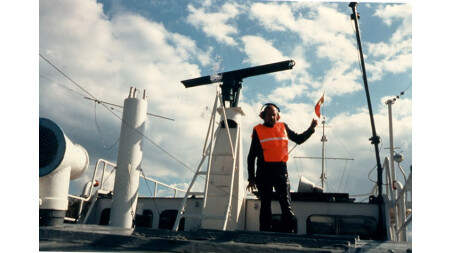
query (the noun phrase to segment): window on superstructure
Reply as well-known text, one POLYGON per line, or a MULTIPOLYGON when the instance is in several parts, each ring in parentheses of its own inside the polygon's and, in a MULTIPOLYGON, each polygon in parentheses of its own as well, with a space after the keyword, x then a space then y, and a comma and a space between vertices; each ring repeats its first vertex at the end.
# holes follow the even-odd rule
POLYGON ((350 215, 310 215, 307 220, 307 234, 313 234, 336 235, 358 235, 361 239, 368 240, 376 238, 376 234, 377 222, 375 218, 370 216, 350 215))
POLYGON ((135 226, 138 227, 145 227, 150 228, 152 227, 153 219, 153 212, 150 210, 144 210, 142 215, 138 214, 136 214, 135 221, 135 226))

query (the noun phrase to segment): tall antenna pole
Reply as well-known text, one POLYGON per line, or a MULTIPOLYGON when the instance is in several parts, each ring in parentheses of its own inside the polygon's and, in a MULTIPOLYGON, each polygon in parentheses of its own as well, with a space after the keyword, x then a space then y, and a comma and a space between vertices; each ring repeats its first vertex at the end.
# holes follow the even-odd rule
MULTIPOLYGON (((392 111, 392 104, 394 104, 395 100, 391 99, 389 99, 386 103, 388 106, 389 129, 389 138, 390 148, 389 146, 390 154, 390 166, 392 182, 394 182, 396 179, 395 167, 394 162, 394 151, 393 134, 393 130, 392 111)), ((394 191, 394 198, 397 199, 397 191, 394 191)))
POLYGON ((352 9, 353 13, 351 17, 355 24, 356 36, 359 49, 360 58, 364 84, 368 106, 372 131, 372 137, 369 139, 373 145, 374 144, 377 166, 377 184, 378 192, 377 201, 379 205, 378 236, 379 234, 381 240, 386 240, 387 234, 386 235, 384 212, 384 203, 382 195, 382 169, 378 145, 380 142, 380 137, 377 135, 375 125, 371 103, 369 90, 366 73, 361 41, 359 30, 359 26, 358 21, 359 16, 356 11, 356 6, 359 4, 355 2, 351 2, 348 6, 352 9))
POLYGON ((324 182, 326 178, 324 171, 324 165, 325 157, 324 150, 325 142, 327 142, 327 139, 324 133, 325 125, 325 116, 322 122, 323 128, 323 134, 321 139, 322 145, 322 158, 321 156, 322 164, 322 173, 320 178, 321 180, 321 185, 323 189, 324 187, 324 182))

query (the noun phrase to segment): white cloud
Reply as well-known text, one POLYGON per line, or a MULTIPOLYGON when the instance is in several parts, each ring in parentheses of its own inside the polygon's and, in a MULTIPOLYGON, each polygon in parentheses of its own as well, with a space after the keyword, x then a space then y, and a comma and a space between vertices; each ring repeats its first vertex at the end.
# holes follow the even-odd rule
POLYGON ((380 80, 387 72, 398 73, 404 72, 412 68, 412 27, 411 20, 412 10, 410 4, 399 4, 397 5, 389 5, 381 6, 376 10, 375 15, 383 20, 386 25, 391 26, 393 22, 398 21, 400 24, 388 42, 371 43, 367 43, 368 53, 369 57, 373 56, 372 60, 367 69, 371 71, 370 79, 371 81, 380 80))
POLYGON ((291 85, 289 86, 276 88, 268 97, 269 101, 273 101, 277 104, 286 104, 291 102, 297 97, 301 96, 307 88, 306 86, 302 85, 291 85))
MULTIPOLYGON (((202 64, 208 64, 210 49, 205 52, 198 48, 195 41, 183 35, 170 32, 161 24, 147 20, 140 16, 124 12, 115 14, 111 19, 107 19, 102 12, 102 6, 94 1, 40 1, 40 52, 80 85, 102 101, 120 105, 128 95, 130 86, 147 91, 149 112, 176 119, 177 124, 161 119, 150 117, 146 136, 166 150, 170 150, 174 156, 186 155, 184 163, 191 167, 196 166, 200 156, 205 129, 197 127, 201 125, 207 125, 197 108, 203 108, 212 104, 215 93, 214 85, 187 89, 179 81, 201 75, 199 67, 191 62, 197 61, 202 64), (183 139, 170 133, 182 133, 183 139)), ((100 157, 115 160, 117 146, 111 150, 104 150, 101 144, 94 118, 94 103, 73 92, 45 79, 40 78, 40 117, 47 117, 59 124, 68 136, 87 149, 93 162, 100 157)), ((121 109, 116 107, 117 118, 101 106, 97 105, 96 118, 107 144, 112 144, 116 140, 120 125, 121 109)), ((169 157, 151 143, 146 141, 145 147, 152 151, 145 155, 144 165, 154 164, 161 159, 171 160, 169 172, 161 176, 193 175, 191 171, 169 157)), ((40 64, 40 74, 74 90, 81 91, 41 59, 40 64)))
MULTIPOLYGON (((247 61, 254 65, 259 65, 288 60, 291 58, 283 55, 270 41, 266 41, 264 38, 257 36, 245 36, 241 38, 244 45, 243 50, 248 57, 247 61)), ((302 69, 296 68, 294 66, 294 70, 278 72, 274 73, 275 78, 279 81, 290 80, 295 80, 295 73, 298 69, 302 72, 302 69)))
POLYGON ((211 5, 202 6, 201 8, 197 9, 192 5, 188 5, 188 9, 190 13, 187 18, 187 22, 197 28, 201 29, 206 35, 215 39, 221 43, 225 43, 226 45, 235 46, 238 44, 233 37, 234 35, 238 34, 238 29, 232 24, 230 24, 230 20, 236 17, 240 13, 239 8, 235 5, 231 3, 226 3, 216 12, 209 12, 209 8, 211 5), (208 9, 205 9, 206 6, 208 9))
POLYGON ((307 71, 309 65, 303 58, 303 49, 299 46, 294 49, 294 53, 298 57, 288 57, 283 55, 270 41, 266 41, 264 38, 257 36, 245 36, 241 38, 244 45, 243 50, 248 57, 248 61, 253 65, 259 65, 282 61, 294 58, 296 59, 294 69, 287 71, 277 72, 273 74, 275 78, 278 82, 289 81, 291 85, 278 87, 266 98, 270 101, 277 103, 286 103, 291 101, 295 98, 303 95, 304 92, 307 88, 304 82, 308 82, 309 78, 307 71))
MULTIPOLYGON (((146 136, 186 164, 188 168, 169 157, 152 143, 145 141, 143 166, 146 174, 185 185, 189 182, 200 159, 209 118, 205 118, 206 107, 211 108, 215 94, 215 85, 185 89, 180 80, 201 76, 200 66, 210 65, 214 45, 201 49, 193 37, 171 31, 162 23, 154 22, 139 15, 126 12, 118 12, 106 18, 101 5, 93 1, 41 1, 40 3, 40 24, 39 51, 99 99, 120 105, 132 86, 147 91, 149 112, 176 119, 175 122, 149 117, 146 136)), ((256 3, 252 5, 251 14, 255 22, 260 21, 267 31, 284 31, 299 37, 299 43, 287 50, 275 39, 264 38, 262 34, 246 34, 238 41, 239 30, 233 23, 245 8, 229 3, 223 5, 220 11, 209 1, 200 8, 190 7, 187 20, 220 43, 236 50, 236 45, 242 45, 243 58, 253 66, 290 59, 296 60, 295 69, 274 74, 275 80, 282 84, 272 92, 252 95, 241 94, 241 106, 246 114, 243 128, 244 158, 248 149, 252 127, 261 121, 257 116, 263 101, 270 99, 282 106, 282 118, 292 129, 300 132, 307 128, 314 114, 313 105, 325 90, 330 99, 360 90, 359 70, 351 66, 355 61, 354 35, 343 14, 336 12, 330 4, 314 3, 316 11, 309 15, 300 12, 312 5, 294 2, 290 11, 284 3, 279 5, 256 3), (330 67, 322 73, 314 73, 315 65, 325 59, 330 67), (309 97, 311 101, 296 101, 300 98, 309 97)), ((75 142, 86 147, 91 156, 91 163, 100 156, 115 161, 118 149, 104 150, 99 141, 94 115, 108 145, 114 143, 120 130, 120 120, 98 104, 95 115, 93 103, 55 83, 60 83, 75 90, 81 91, 44 62, 40 60, 40 73, 56 82, 40 79, 39 114, 56 121, 75 142)), ((358 160, 354 162, 352 173, 365 180, 374 163, 364 163, 363 160, 374 161, 373 148, 368 140, 371 134, 367 111, 361 108, 356 114, 342 113, 330 119, 332 130, 358 160)), ((385 70, 396 72, 408 70, 410 41, 396 40, 395 47, 379 44, 369 46, 368 55, 380 61, 370 66, 382 76, 385 70)), ((411 147, 411 101, 402 98, 395 106, 395 126, 399 144, 406 150, 411 147)), ((293 152, 307 155, 320 155, 320 130, 307 142, 293 152)), ((386 141, 386 109, 381 108, 376 116, 379 133, 386 141)), ((293 158, 288 165, 294 190, 298 179, 293 158)), ((328 150, 344 151, 341 147, 334 146, 331 134, 328 150)), ((302 170, 306 175, 319 176, 315 170, 306 168, 302 170)), ((329 180, 341 177, 330 170, 329 180)), ((318 164, 309 160, 303 163, 317 168, 318 164)), ((408 34, 406 26, 398 36, 408 34)), ((121 117, 121 110, 116 109, 117 114, 121 117)), ((345 157, 346 153, 333 154, 345 157)), ((358 187, 348 186, 351 191, 358 187)))
POLYGON ((341 63, 337 63, 327 72, 323 80, 322 87, 323 91, 324 91, 331 96, 336 95, 342 95, 355 92, 361 90, 362 88, 359 80, 360 74, 359 70, 355 69, 349 69, 347 64, 341 63))
MULTIPOLYGON (((370 183, 362 185, 358 182, 368 182, 369 174, 371 180, 376 180, 376 170, 371 171, 376 164, 374 145, 369 142, 372 132, 367 108, 358 108, 358 112, 352 114, 345 112, 328 119, 326 123, 325 134, 328 140, 325 144, 325 157, 354 158, 354 161, 345 161, 327 160, 325 166, 325 172, 327 176, 327 191, 340 190, 340 192, 350 192, 350 194, 368 194, 375 184, 370 183)), ((322 144, 320 141, 322 134, 321 124, 319 124, 314 135, 305 143, 295 148, 290 157, 288 166, 292 189, 295 190, 298 184, 299 176, 303 175, 316 184, 320 184, 321 160, 307 159, 297 159, 293 156, 320 157, 322 144)), ((410 155, 412 146, 412 100, 402 97, 393 104, 394 147, 399 147, 396 152, 410 155)), ((282 120, 288 123, 293 130, 300 132, 307 128, 313 115, 311 104, 290 103, 288 108, 282 114, 282 120)), ((384 157, 388 156, 389 138, 387 109, 386 100, 394 96, 386 96, 376 102, 378 112, 374 116, 377 133, 381 138, 381 142, 379 146, 381 163, 383 163, 384 157)), ((411 157, 405 155, 405 160, 402 165, 407 174, 412 161, 411 157)))
POLYGON ((412 14, 412 11, 411 4, 405 3, 407 4, 386 5, 379 6, 375 13, 375 16, 382 18, 383 22, 389 26, 391 26, 393 21, 397 19, 404 22, 404 20, 410 19, 412 14))
MULTIPOLYGON (((356 183, 360 179, 366 182, 370 171, 376 164, 374 146, 369 140, 372 134, 367 109, 360 107, 360 112, 354 114, 342 113, 328 120, 326 124, 332 127, 325 130, 328 141, 326 144, 327 153, 327 157, 356 158, 352 163, 351 179, 345 187, 354 194, 361 194, 369 192, 374 185, 368 184, 363 187, 356 183)), ((407 154, 411 152, 412 145, 411 100, 403 98, 396 102, 393 106, 394 146, 399 148, 396 152, 403 152, 407 154)), ((379 146, 381 163, 389 153, 385 148, 389 147, 387 107, 384 103, 388 97, 382 98, 381 110, 374 116, 377 133, 381 138, 381 142, 379 146)), ((345 186, 339 186, 343 171, 344 166, 349 166, 349 164, 341 164, 335 161, 328 161, 328 174, 329 182, 333 188, 343 187, 345 186)), ((319 142, 316 141, 315 147, 309 147, 316 152, 314 156, 320 156, 319 142)), ((409 167, 412 161, 411 157, 406 157, 402 167, 409 167)), ((319 125, 316 129, 315 139, 320 138, 322 130, 319 125)), ((371 179, 376 179, 376 170, 370 176, 371 179)), ((316 176, 320 175, 317 171, 316 176)))
POLYGON ((281 5, 272 3, 256 3, 251 5, 250 10, 250 17, 259 21, 264 26, 269 30, 276 31, 286 31, 288 28, 293 29, 296 25, 296 21, 291 11, 291 7, 285 4, 281 5))
POLYGON ((266 41, 264 38, 257 36, 244 36, 241 41, 245 44, 243 49, 246 54, 249 58, 249 62, 256 65, 265 64, 269 62, 274 62, 282 60, 287 58, 277 49, 276 49, 270 41, 266 41))
MULTIPOLYGON (((269 31, 289 31, 299 35, 299 44, 290 53, 298 63, 291 74, 296 74, 297 78, 289 78, 294 81, 294 86, 298 87, 298 83, 306 84, 323 91, 324 89, 330 95, 341 95, 356 92, 362 88, 357 83, 358 77, 352 69, 355 61, 355 49, 353 41, 353 33, 348 20, 348 16, 337 11, 334 4, 310 3, 298 3, 294 5, 269 3, 254 3, 250 9, 250 17, 258 21, 269 31), (310 73, 310 68, 317 58, 328 61, 332 67, 321 76, 314 79, 310 73), (310 10, 307 15, 302 14, 305 10, 310 10)), ((276 47, 277 43, 268 42, 261 38, 253 36, 245 36, 243 40, 246 54, 255 61, 259 58, 280 57, 281 53, 276 47)), ((316 93, 309 95, 315 97, 316 93)))

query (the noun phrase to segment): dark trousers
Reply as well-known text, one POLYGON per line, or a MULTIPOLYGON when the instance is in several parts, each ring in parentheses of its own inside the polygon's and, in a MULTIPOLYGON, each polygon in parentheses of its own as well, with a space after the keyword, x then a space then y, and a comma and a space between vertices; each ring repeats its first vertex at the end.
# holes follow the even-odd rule
POLYGON ((257 171, 256 182, 261 204, 259 220, 260 222, 260 231, 271 231, 271 221, 272 213, 271 209, 272 193, 274 188, 279 201, 282 213, 282 232, 286 232, 290 233, 294 228, 294 214, 291 207, 290 184, 288 176, 286 163, 279 162, 281 163, 265 163, 264 166, 258 167, 257 171))

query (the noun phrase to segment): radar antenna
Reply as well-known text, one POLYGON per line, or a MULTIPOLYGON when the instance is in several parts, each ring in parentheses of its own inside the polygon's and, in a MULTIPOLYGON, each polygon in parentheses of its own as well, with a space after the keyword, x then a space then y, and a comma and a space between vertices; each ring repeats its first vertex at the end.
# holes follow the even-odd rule
POLYGON ((287 60, 280 62, 257 66, 215 74, 200 77, 181 81, 186 88, 215 83, 222 82, 221 86, 222 100, 225 105, 225 101, 227 101, 230 103, 230 107, 237 107, 238 103, 240 90, 242 86, 243 79, 248 77, 276 72, 291 69, 295 66, 295 62, 292 60, 287 60))

